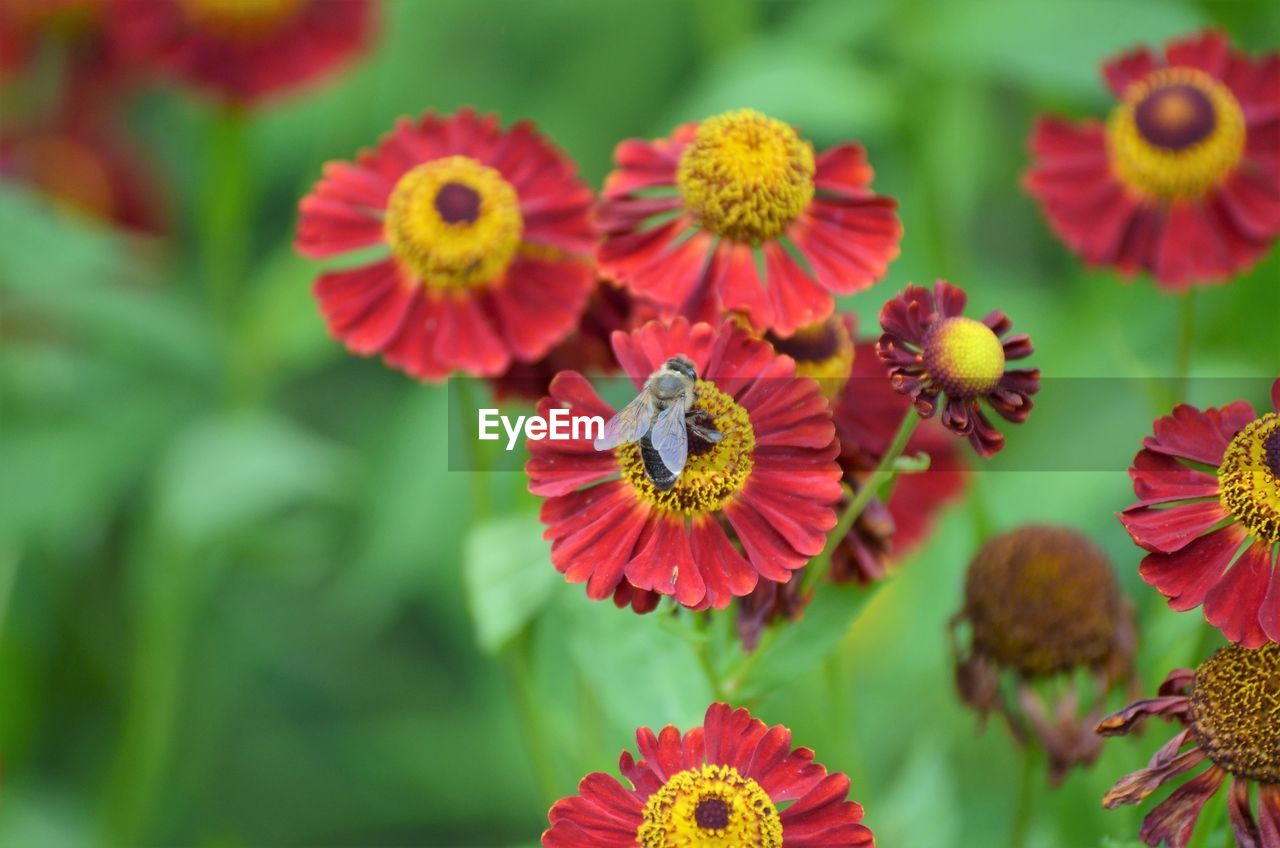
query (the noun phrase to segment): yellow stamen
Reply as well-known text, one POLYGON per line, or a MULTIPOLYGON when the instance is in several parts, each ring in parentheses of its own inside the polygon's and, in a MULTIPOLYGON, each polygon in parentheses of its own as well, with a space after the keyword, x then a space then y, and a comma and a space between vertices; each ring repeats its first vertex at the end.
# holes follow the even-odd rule
POLYGON ((749 109, 728 112, 701 122, 694 139, 684 151, 677 170, 677 185, 685 205, 705 230, 737 241, 755 244, 777 237, 807 207, 814 194, 815 161, 812 145, 798 137, 793 127, 749 109))
POLYGON ((1221 649, 1197 668, 1190 696, 1190 728, 1197 743, 1215 764, 1237 777, 1266 784, 1280 783, 1280 645, 1269 643, 1253 651, 1236 645, 1221 649))
POLYGON ((703 413, 710 422, 710 427, 724 436, 718 443, 710 444, 691 434, 689 438, 689 454, 684 468, 671 490, 659 491, 647 477, 638 442, 624 445, 616 450, 622 477, 630 483, 638 495, 660 509, 687 515, 705 514, 721 509, 735 493, 741 490, 753 467, 754 433, 747 411, 709 381, 697 381, 698 400, 694 409, 703 413))
POLYGON ((466 156, 451 156, 420 164, 399 178, 386 209, 385 234, 394 253, 430 288, 462 288, 486 284, 500 279, 519 249, 523 226, 516 190, 497 171, 466 156))
POLYGON ((795 360, 797 376, 813 378, 817 381, 824 396, 829 400, 838 395, 848 381, 855 358, 855 345, 842 316, 834 315, 825 321, 800 328, 791 337, 781 338, 770 333, 765 335, 776 351, 790 356, 795 360))
POLYGON ((1269 545, 1280 541, 1280 438, 1280 415, 1268 413, 1250 424, 1236 435, 1226 450, 1218 473, 1222 504, 1253 535, 1269 545))
POLYGON ((1202 197, 1222 180, 1238 163, 1244 151, 1246 132, 1244 116, 1238 101, 1227 86, 1201 71, 1184 67, 1162 69, 1131 85, 1121 102, 1113 110, 1107 124, 1107 141, 1115 174, 1128 186, 1149 200, 1168 202, 1202 197))
POLYGON ((926 337, 923 351, 924 363, 930 375, 951 398, 976 398, 987 394, 995 388, 1004 374, 1005 357, 1001 341, 990 328, 979 321, 965 317, 952 317, 937 324, 926 337))
POLYGON ((783 830, 778 809, 756 780, 742 776, 735 768, 721 765, 705 765, 700 768, 687 770, 674 775, 648 799, 635 841, 642 848, 780 848, 783 843, 783 830))

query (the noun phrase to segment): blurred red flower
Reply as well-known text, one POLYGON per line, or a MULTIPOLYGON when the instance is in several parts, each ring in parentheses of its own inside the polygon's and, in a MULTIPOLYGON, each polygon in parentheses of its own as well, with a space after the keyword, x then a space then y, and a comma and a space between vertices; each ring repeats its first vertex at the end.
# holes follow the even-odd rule
POLYGON ((376 149, 362 152, 355 162, 330 162, 315 189, 301 201, 297 248, 304 256, 322 258, 375 247, 390 255, 365 265, 321 274, 314 290, 332 334, 361 356, 381 353, 385 362, 423 380, 441 380, 456 369, 477 376, 501 375, 514 361, 535 362, 574 329, 596 281, 589 257, 596 241, 589 214, 594 199, 568 158, 524 121, 502 131, 495 118, 464 110, 446 119, 429 113, 416 123, 404 118, 376 149))
POLYGON ((1194 283, 1222 282, 1256 263, 1280 235, 1280 53, 1270 52, 1255 61, 1233 50, 1223 33, 1209 32, 1168 42, 1161 60, 1144 46, 1106 62, 1103 74, 1118 101, 1105 125, 1093 119, 1077 125, 1053 116, 1039 119, 1031 140, 1033 162, 1024 179, 1027 190, 1039 200, 1054 232, 1089 264, 1114 266, 1129 275, 1145 268, 1165 287, 1182 289, 1194 283))
POLYGON ((377 4, 371 0, 112 0, 110 27, 115 49, 132 63, 145 64, 225 100, 249 104, 313 81, 338 69, 363 52, 374 29, 377 4))

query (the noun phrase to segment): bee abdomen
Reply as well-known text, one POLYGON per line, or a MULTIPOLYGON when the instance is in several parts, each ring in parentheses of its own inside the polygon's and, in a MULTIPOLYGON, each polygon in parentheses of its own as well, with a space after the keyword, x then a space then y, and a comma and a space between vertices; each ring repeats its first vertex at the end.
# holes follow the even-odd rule
POLYGON ((650 436, 646 433, 639 442, 640 451, 646 475, 658 491, 667 491, 673 487, 678 476, 667 468, 657 449, 652 443, 650 436))

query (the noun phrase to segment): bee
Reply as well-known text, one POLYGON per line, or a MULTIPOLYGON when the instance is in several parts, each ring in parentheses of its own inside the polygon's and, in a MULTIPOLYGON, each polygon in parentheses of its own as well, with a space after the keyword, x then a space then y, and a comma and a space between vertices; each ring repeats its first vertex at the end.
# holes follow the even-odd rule
POLYGON ((595 449, 600 451, 612 449, 624 443, 638 442, 646 475, 659 491, 671 490, 685 466, 688 454, 688 436, 690 432, 705 442, 716 443, 724 436, 715 430, 705 414, 694 410, 697 399, 695 363, 684 354, 678 354, 668 359, 648 378, 639 394, 606 423, 601 436, 593 441, 595 449))

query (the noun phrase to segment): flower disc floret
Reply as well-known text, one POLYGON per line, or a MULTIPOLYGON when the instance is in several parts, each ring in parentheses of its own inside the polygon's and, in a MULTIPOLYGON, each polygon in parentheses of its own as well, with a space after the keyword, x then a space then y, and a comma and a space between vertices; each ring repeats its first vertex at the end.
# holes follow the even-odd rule
POLYGON ((1225 452, 1218 473, 1222 504, 1251 534, 1268 545, 1280 542, 1280 414, 1268 413, 1247 426, 1234 437, 1225 452))
POLYGON ((644 819, 637 835, 637 843, 644 848, 780 848, 783 844, 783 830, 778 810, 768 795, 755 780, 742 775, 731 766, 708 764, 677 773, 649 798, 643 814, 644 819))
POLYGON ((701 122, 695 136, 681 156, 676 176, 678 190, 687 208, 705 229, 728 239, 755 244, 778 237, 805 209, 814 196, 815 159, 812 145, 801 139, 791 126, 749 109, 728 112, 701 122))
POLYGON ((1221 649, 1197 669, 1190 695, 1189 725, 1197 743, 1215 764, 1236 776, 1266 784, 1280 784, 1280 645, 1269 643, 1254 651, 1235 645, 1221 649))

